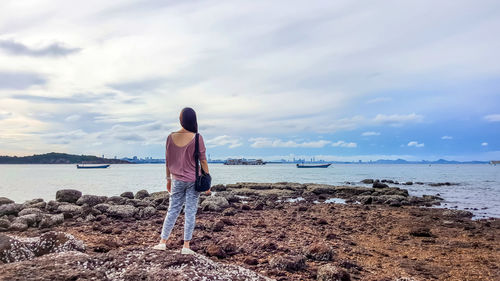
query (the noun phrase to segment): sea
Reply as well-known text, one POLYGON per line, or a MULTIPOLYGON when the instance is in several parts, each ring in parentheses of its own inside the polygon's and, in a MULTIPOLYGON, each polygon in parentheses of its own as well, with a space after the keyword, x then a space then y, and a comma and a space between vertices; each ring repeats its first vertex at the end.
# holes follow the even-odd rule
MULTIPOLYGON (((347 185, 370 186, 360 183, 364 179, 385 179, 401 182, 423 182, 423 185, 389 185, 408 189, 410 195, 438 195, 445 199, 439 208, 446 208, 468 210, 474 214, 476 219, 500 217, 500 165, 496 166, 487 164, 435 164, 431 165, 417 164, 333 164, 329 168, 299 169, 291 164, 268 164, 260 166, 231 166, 220 164, 209 164, 210 172, 213 178, 213 184, 227 184, 241 182, 284 182, 317 183, 336 185, 347 185), (449 182, 455 185, 432 187, 430 183, 449 182)), ((56 191, 60 189, 77 189, 86 194, 104 195, 109 196, 118 195, 125 191, 137 191, 143 189, 153 192, 166 190, 165 166, 161 164, 115 164, 106 169, 76 169, 76 165, 38 165, 0 165, 0 197, 7 197, 19 203, 36 198, 42 198, 47 201, 55 199, 56 191)))

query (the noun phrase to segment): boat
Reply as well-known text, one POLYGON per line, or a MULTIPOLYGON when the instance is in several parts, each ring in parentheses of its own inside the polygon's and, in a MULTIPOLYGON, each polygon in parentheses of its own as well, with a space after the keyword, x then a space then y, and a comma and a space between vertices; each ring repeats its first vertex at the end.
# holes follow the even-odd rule
POLYGON ((330 164, 296 164, 297 168, 327 168, 332 164, 328 163, 330 164))
POLYGON ((77 164, 77 169, 100 169, 107 168, 111 165, 110 164, 98 165, 89 165, 89 166, 77 164))

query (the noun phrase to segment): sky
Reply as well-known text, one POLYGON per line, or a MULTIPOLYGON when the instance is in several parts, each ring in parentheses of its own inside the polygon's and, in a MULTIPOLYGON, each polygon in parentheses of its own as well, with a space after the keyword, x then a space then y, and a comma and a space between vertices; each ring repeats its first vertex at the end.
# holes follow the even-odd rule
POLYGON ((196 109, 200 131, 212 159, 232 157, 262 158, 267 160, 298 158, 349 161, 403 158, 409 160, 500 160, 500 10, 500 1, 351 1, 223 1, 125 0, 121 1, 1 0, 0 5, 0 155, 30 155, 54 151, 59 152, 123 157, 130 156, 163 158, 165 141, 168 134, 179 129, 179 112, 186 106, 196 109))

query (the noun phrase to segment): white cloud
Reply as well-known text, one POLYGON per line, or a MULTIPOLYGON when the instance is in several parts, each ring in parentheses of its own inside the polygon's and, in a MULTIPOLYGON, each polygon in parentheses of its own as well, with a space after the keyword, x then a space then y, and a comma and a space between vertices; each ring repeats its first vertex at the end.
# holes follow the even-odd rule
POLYGON ((381 124, 385 124, 395 126, 401 126, 406 123, 415 123, 422 122, 424 116, 413 113, 405 115, 396 114, 390 115, 381 114, 377 114, 373 120, 374 123, 381 124))
POLYGON ((454 138, 451 136, 445 136, 447 135, 441 137, 441 139, 445 140, 450 140, 454 138))
POLYGON ((78 121, 81 117, 80 115, 74 114, 75 115, 71 115, 65 118, 65 121, 70 122, 78 121))
POLYGON ((424 143, 420 143, 416 141, 411 141, 406 145, 409 147, 424 147, 424 143))
POLYGON ((219 146, 226 146, 226 145, 230 148, 234 148, 238 147, 242 145, 242 142, 237 138, 231 137, 227 135, 221 135, 205 141, 206 146, 210 148, 216 147, 219 146))
POLYGON ((356 148, 357 146, 357 144, 353 142, 338 141, 331 144, 334 147, 339 147, 352 148, 356 148))
POLYGON ((368 132, 364 132, 360 135, 365 136, 379 136, 380 134, 379 132, 367 131, 368 132))
POLYGON ((492 115, 488 115, 484 116, 484 119, 490 122, 500 122, 500 114, 490 114, 492 115))
POLYGON ((332 142, 323 140, 304 142, 298 142, 290 140, 288 141, 284 141, 280 139, 260 138, 252 138, 248 141, 252 142, 251 147, 258 148, 272 147, 299 148, 321 148, 332 142))
POLYGON ((392 101, 392 98, 384 97, 380 97, 372 99, 371 99, 366 102, 367 104, 380 103, 392 101))
POLYGON ((488 146, 488 143, 487 142, 483 142, 482 144, 481 142, 481 146, 488 146))

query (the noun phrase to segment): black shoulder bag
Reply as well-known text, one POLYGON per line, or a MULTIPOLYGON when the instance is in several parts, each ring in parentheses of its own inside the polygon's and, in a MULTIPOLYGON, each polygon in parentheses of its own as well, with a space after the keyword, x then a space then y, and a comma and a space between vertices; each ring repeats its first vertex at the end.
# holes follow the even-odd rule
POLYGON ((195 138, 195 154, 194 152, 196 172, 195 189, 196 191, 201 192, 207 191, 210 189, 211 185, 211 176, 202 169, 201 170, 202 175, 199 175, 199 153, 200 155, 199 148, 199 135, 200 134, 196 133, 195 138))

